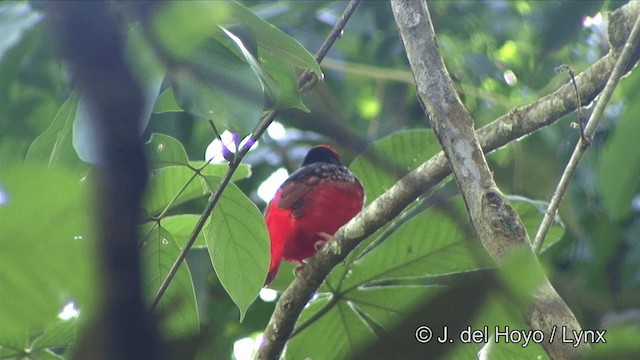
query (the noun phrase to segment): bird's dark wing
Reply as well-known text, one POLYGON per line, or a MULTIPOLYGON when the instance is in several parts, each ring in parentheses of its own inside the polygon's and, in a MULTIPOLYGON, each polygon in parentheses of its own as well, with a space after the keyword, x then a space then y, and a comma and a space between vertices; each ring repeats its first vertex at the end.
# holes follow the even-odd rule
MULTIPOLYGON (((280 197, 276 206, 281 209, 301 209, 304 205, 304 197, 310 190, 320 184, 323 180, 322 175, 317 173, 314 169, 310 169, 308 166, 293 173, 282 186, 280 197)), ((297 215, 294 211, 294 216, 302 216, 301 212, 297 215)))

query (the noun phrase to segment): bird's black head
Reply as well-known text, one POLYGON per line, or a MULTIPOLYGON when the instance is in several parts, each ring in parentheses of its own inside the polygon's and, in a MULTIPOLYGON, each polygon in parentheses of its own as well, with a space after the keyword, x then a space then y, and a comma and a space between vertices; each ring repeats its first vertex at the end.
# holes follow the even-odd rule
POLYGON ((328 163, 337 165, 341 165, 338 153, 334 149, 329 146, 325 145, 320 145, 310 149, 305 158, 302 164, 302 166, 308 165, 314 163, 328 163))

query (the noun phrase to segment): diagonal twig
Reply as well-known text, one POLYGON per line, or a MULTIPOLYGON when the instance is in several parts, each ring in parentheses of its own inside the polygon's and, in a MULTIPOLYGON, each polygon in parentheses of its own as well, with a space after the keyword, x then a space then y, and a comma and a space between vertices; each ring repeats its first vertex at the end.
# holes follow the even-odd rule
POLYGON ((620 79, 624 72, 636 46, 640 35, 640 16, 638 16, 631 32, 629 36, 610 76, 584 129, 584 134, 577 143, 573 153, 559 181, 535 238, 533 246, 536 253, 539 253, 548 231, 559 207, 561 201, 568 187, 569 182, 584 154, 587 150, 595 133, 596 128, 602 117, 604 110, 620 79))

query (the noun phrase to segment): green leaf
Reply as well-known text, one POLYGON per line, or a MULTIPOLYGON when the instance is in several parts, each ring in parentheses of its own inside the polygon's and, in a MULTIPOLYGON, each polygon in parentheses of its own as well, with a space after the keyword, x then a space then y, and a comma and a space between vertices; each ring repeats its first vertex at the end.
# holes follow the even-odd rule
POLYGON ((366 151, 355 158, 349 167, 360 179, 364 186, 368 204, 391 187, 401 178, 412 170, 416 168, 439 151, 440 147, 432 131, 428 130, 412 130, 408 131, 397 132, 374 142, 366 151))
POLYGON ((234 184, 230 183, 223 193, 211 216, 210 221, 205 231, 205 238, 214 268, 222 284, 240 310, 240 320, 242 321, 249 305, 254 301, 263 285, 267 272, 269 260, 269 243, 267 229, 262 215, 254 203, 243 194, 234 184))
POLYGON ((294 66, 288 63, 282 61, 278 55, 268 50, 262 50, 260 53, 260 61, 266 73, 264 81, 269 92, 269 96, 273 102, 269 109, 275 109, 296 108, 306 112, 311 111, 303 104, 298 87, 297 81, 297 77, 294 66))
MULTIPOLYGON (((167 216, 161 220, 162 227, 167 231, 172 234, 178 245, 182 249, 186 243, 201 215, 183 214, 181 215, 167 216)), ((198 235, 194 244, 193 247, 206 247, 203 230, 198 235)))
POLYGON ((181 142, 174 138, 168 135, 157 133, 152 133, 149 140, 145 145, 145 153, 150 166, 153 169, 174 165, 185 165, 189 163, 187 154, 181 142))
POLYGON ((41 335, 36 338, 31 344, 31 348, 35 350, 40 349, 44 349, 54 347, 59 347, 66 348, 74 342, 76 337, 76 328, 77 318, 72 318, 67 320, 58 320, 50 324, 41 335))
POLYGON ((331 301, 335 297, 322 296, 312 301, 299 318, 298 324, 306 324, 310 321, 313 326, 304 328, 287 343, 286 359, 319 358, 334 359, 349 358, 364 344, 374 339, 379 332, 378 328, 388 330, 407 314, 418 304, 437 292, 438 287, 409 287, 400 289, 391 287, 370 288, 362 291, 353 290, 341 295, 338 301, 331 301))
POLYGON ((47 129, 35 139, 29 148, 26 158, 26 163, 43 163, 49 165, 63 165, 71 168, 78 172, 82 172, 88 169, 89 164, 81 161, 73 147, 72 142, 72 130, 79 98, 77 92, 73 92, 64 103, 47 129))
MULTIPOLYGON (((608 213, 615 221, 621 221, 632 214, 631 200, 638 194, 640 188, 640 149, 637 145, 637 139, 640 134, 640 123, 638 119, 640 115, 640 107, 628 104, 610 138, 605 144, 598 169, 598 181, 597 185, 608 213)), ((640 88, 635 87, 633 91, 628 95, 630 99, 640 96, 640 88)), ((639 75, 635 73, 631 76, 637 79, 639 75)))
POLYGON ((150 23, 152 31, 167 51, 172 55, 178 58, 185 59, 208 38, 217 27, 228 19, 230 14, 229 3, 225 1, 203 1, 197 2, 171 1, 163 4, 154 14, 150 23))
POLYGON ((16 167, 0 173, 0 185, 7 198, 6 204, 0 205, 0 294, 6 294, 0 298, 0 346, 16 340, 15 336, 43 330, 49 325, 57 321, 57 315, 69 301, 77 302, 80 310, 89 315, 94 309, 97 282, 93 247, 95 238, 92 214, 93 199, 88 185, 82 183, 75 177, 60 169, 33 167, 16 167))
POLYGON ((178 112, 184 111, 178 104, 173 91, 172 88, 168 88, 160 94, 156 100, 153 111, 155 113, 178 112))
POLYGON ((259 54, 262 48, 276 54, 278 54, 280 58, 296 66, 311 69, 319 78, 323 77, 321 69, 313 56, 299 43, 294 39, 271 24, 263 20, 248 9, 242 5, 234 1, 229 3, 231 11, 231 18, 253 28, 256 37, 258 42, 259 54))
POLYGON ((145 194, 142 206, 151 215, 158 215, 174 200, 172 206, 178 205, 205 195, 205 190, 197 174, 187 167, 177 166, 167 166, 152 172, 145 194))
MULTIPOLYGON (((187 264, 183 263, 178 270, 159 303, 156 312, 161 315, 161 320, 160 328, 165 339, 173 340, 192 335, 199 332, 199 323, 195 293, 190 272, 187 264)), ((159 227, 155 227, 152 231, 147 231, 143 241, 143 248, 141 260, 144 271, 144 292, 149 302, 156 294, 161 284, 166 277, 173 263, 179 255, 180 249, 171 233, 159 227)))
POLYGON ((331 288, 347 288, 360 286, 368 282, 408 277, 429 276, 473 270, 493 265, 487 255, 478 242, 472 241, 469 235, 464 233, 460 225, 451 219, 448 215, 434 209, 430 209, 419 214, 402 225, 383 242, 350 265, 346 276, 338 279, 332 276, 328 277, 328 283, 331 288))
POLYGON ((177 74, 174 78, 174 92, 180 107, 192 114, 202 118, 212 120, 226 129, 243 137, 251 132, 259 120, 264 106, 263 87, 259 78, 250 66, 217 41, 211 39, 206 41, 194 51, 189 59, 194 71, 177 74))

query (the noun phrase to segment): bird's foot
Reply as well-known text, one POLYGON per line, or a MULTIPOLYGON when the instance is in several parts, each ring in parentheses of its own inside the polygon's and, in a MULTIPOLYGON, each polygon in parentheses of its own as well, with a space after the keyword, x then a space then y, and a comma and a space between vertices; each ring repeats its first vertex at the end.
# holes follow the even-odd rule
POLYGON ((325 240, 320 240, 315 242, 314 245, 315 250, 318 251, 329 241, 333 239, 333 236, 327 233, 323 232, 320 232, 316 235, 318 235, 324 239, 325 240))
POLYGON ((305 265, 305 263, 304 262, 300 262, 294 269, 294 276, 297 277, 298 277, 298 274, 304 269, 305 265))

